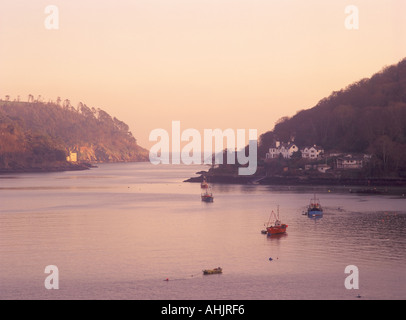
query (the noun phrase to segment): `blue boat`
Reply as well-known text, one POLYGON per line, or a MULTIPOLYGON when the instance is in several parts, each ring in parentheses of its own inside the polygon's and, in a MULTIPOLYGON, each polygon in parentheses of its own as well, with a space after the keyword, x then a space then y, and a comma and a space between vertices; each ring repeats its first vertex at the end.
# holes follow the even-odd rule
POLYGON ((323 214, 323 210, 321 205, 319 199, 318 200, 314 194, 314 198, 310 200, 310 203, 307 209, 307 215, 310 217, 321 217, 323 214))

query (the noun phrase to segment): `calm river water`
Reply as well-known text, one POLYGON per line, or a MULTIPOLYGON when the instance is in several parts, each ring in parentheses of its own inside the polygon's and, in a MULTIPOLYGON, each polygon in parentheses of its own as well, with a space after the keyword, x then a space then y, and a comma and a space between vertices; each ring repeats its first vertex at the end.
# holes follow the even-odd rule
POLYGON ((201 299, 205 300, 232 299, 262 300, 269 299, 406 299, 406 201, 405 197, 350 194, 347 188, 328 188, 284 187, 249 185, 245 186, 213 184, 214 203, 204 203, 200 201, 201 185, 181 182, 203 168, 198 166, 154 166, 148 163, 130 163, 126 164, 105 164, 87 171, 37 174, 0 175, 0 299, 201 299), (276 211, 279 204, 281 221, 289 225, 286 235, 271 237, 261 234, 272 210, 276 211), (315 192, 326 210, 324 216, 317 220, 301 214, 315 192), (43 284, 47 276, 44 270, 47 265, 56 265, 59 271, 59 290, 47 290, 43 284), (344 272, 347 265, 357 266, 359 273, 359 289, 346 289, 344 282, 349 275, 344 272), (203 276, 202 269, 219 267, 223 267, 223 274, 203 276))

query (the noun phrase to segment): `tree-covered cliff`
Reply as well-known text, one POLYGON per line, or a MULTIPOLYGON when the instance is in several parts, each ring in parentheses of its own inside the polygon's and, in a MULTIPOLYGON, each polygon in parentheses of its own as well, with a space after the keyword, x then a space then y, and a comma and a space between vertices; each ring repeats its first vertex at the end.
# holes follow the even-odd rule
POLYGON ((78 162, 110 162, 133 161, 146 161, 148 157, 148 151, 139 146, 129 130, 128 125, 100 109, 90 108, 80 102, 76 109, 71 106, 69 100, 65 100, 62 105, 60 100, 56 103, 46 103, 34 100, 29 98, 29 102, 9 101, 8 95, 5 100, 0 100, 0 170, 4 172, 18 170, 29 170, 33 168, 69 167, 71 165, 65 161, 70 152, 76 153, 78 162))
POLYGON ((259 155, 263 157, 274 140, 289 141, 293 136, 297 145, 301 146, 317 144, 321 146, 327 151, 335 151, 359 153, 365 153, 373 155, 372 163, 375 174, 393 174, 406 172, 406 58, 397 64, 385 68, 368 79, 364 79, 350 85, 342 90, 334 92, 328 97, 321 100, 317 105, 310 109, 299 111, 295 116, 280 119, 276 124, 273 130, 263 134, 260 138, 259 155))

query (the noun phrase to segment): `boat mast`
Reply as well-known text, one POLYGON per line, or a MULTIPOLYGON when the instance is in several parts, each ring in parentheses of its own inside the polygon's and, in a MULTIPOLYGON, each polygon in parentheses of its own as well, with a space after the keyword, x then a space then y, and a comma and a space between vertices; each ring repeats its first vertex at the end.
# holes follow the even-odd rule
POLYGON ((270 216, 268 220, 267 227, 269 227, 272 216, 273 211, 272 210, 270 216))

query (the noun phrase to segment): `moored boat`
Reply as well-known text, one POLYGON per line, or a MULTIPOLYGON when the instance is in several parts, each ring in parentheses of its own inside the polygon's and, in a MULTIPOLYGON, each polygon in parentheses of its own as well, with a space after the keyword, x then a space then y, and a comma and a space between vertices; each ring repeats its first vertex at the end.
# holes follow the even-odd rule
POLYGON ((201 200, 205 202, 213 202, 214 200, 213 194, 211 190, 210 185, 201 195, 201 200))
POLYGON ((222 273, 222 268, 220 267, 216 267, 218 268, 211 269, 207 269, 203 270, 203 274, 206 275, 214 274, 218 274, 222 273))
POLYGON ((285 233, 288 226, 287 224, 283 224, 280 219, 279 216, 279 205, 278 207, 277 213, 276 215, 274 211, 272 211, 268 222, 266 226, 266 231, 268 235, 282 234, 285 233))
POLYGON ((323 215, 323 209, 320 203, 319 198, 318 200, 314 194, 314 198, 311 199, 307 209, 307 215, 310 217, 319 217, 323 215))

